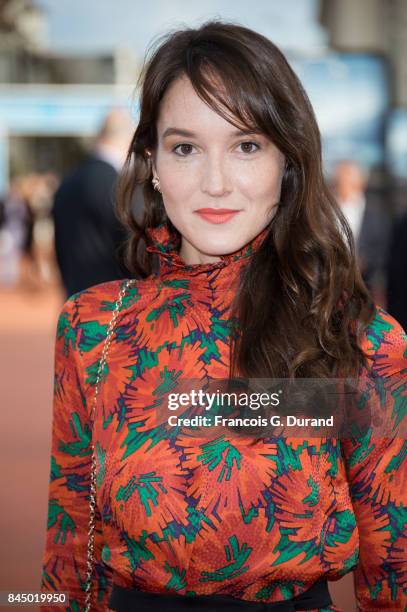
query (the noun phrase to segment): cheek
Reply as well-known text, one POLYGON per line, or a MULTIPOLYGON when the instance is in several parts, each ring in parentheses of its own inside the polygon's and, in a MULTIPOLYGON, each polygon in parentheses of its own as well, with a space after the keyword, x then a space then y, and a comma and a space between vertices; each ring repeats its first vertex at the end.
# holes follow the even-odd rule
POLYGON ((196 165, 190 162, 180 162, 164 155, 161 158, 157 158, 157 173, 160 178, 160 182, 163 196, 168 203, 185 202, 185 198, 193 194, 199 184, 196 165))
POLYGON ((282 178, 283 176, 283 165, 275 162, 273 163, 247 164, 249 166, 245 172, 236 173, 235 181, 242 193, 252 200, 260 201, 263 200, 269 204, 271 199, 279 200, 280 195, 282 178))

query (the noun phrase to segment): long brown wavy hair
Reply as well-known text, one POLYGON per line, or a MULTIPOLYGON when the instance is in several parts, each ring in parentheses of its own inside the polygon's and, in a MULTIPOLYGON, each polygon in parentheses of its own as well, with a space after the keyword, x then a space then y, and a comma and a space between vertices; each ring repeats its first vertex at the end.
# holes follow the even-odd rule
POLYGON ((183 75, 189 78, 198 96, 225 119, 240 128, 244 127, 262 132, 280 149, 286 160, 279 207, 264 241, 244 268, 231 313, 231 321, 238 321, 230 343, 230 377, 277 378, 355 376, 367 361, 360 345, 360 335, 373 316, 374 307, 356 264, 354 244, 349 226, 325 183, 322 170, 320 134, 311 104, 299 80, 278 48, 265 37, 245 27, 212 20, 196 29, 179 30, 166 36, 150 56, 141 75, 140 116, 119 185, 117 207, 119 217, 130 230, 131 237, 127 246, 126 265, 133 274, 144 277, 152 273, 151 259, 139 246, 150 242, 145 229, 166 222, 176 231, 166 216, 161 194, 152 188, 152 165, 146 151, 154 151, 157 145, 156 125, 161 101, 171 83, 183 75), (137 186, 142 186, 145 204, 144 216, 141 222, 136 220, 132 211, 132 199, 137 186))

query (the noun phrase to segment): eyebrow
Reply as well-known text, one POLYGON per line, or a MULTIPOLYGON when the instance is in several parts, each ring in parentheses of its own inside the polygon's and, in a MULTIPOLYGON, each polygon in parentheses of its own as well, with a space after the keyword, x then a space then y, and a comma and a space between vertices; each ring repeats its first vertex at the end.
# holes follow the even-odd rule
MULTIPOLYGON (((175 127, 168 127, 164 132, 162 137, 163 139, 174 135, 184 137, 193 138, 197 136, 194 132, 188 130, 175 127)), ((244 135, 255 135, 255 134, 259 135, 260 131, 250 129, 242 130, 238 129, 232 133, 232 136, 237 137, 244 135)))

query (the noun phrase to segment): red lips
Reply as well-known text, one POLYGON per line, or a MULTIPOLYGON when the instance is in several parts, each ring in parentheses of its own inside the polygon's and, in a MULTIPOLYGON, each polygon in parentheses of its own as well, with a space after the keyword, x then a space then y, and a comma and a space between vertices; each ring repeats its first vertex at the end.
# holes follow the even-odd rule
POLYGON ((238 210, 221 208, 217 209, 211 208, 202 208, 195 211, 198 214, 204 219, 209 222, 215 224, 225 223, 234 217, 240 211, 238 210))

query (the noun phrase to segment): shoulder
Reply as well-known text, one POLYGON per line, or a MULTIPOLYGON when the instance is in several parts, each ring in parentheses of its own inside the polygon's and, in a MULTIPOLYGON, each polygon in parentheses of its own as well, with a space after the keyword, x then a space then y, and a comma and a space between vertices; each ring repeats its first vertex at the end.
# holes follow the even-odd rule
POLYGON ((82 171, 86 178, 95 180, 102 179, 113 181, 117 178, 118 173, 112 165, 106 161, 97 157, 92 156, 87 159, 86 163, 82 167, 82 171))
POLYGON ((361 345, 363 350, 374 359, 374 364, 379 366, 382 370, 386 369, 389 374, 396 371, 400 372, 407 369, 407 335, 401 324, 385 310, 377 305, 374 311, 373 318, 363 331, 361 345))
POLYGON ((65 301, 59 314, 56 331, 56 357, 60 365, 68 363, 76 368, 85 388, 89 384, 91 388, 95 384, 97 370, 102 348, 106 339, 111 321, 117 306, 116 323, 115 327, 118 339, 124 337, 121 332, 131 316, 133 323, 137 318, 138 312, 149 304, 152 296, 156 295, 153 280, 149 279, 143 280, 125 279, 105 282, 96 285, 72 295, 65 301), (117 303, 121 294, 122 302, 117 303))
POLYGON ((87 317, 104 317, 103 313, 107 312, 109 303, 116 300, 122 287, 129 279, 122 280, 114 280, 100 283, 73 294, 67 299, 63 307, 71 311, 76 311, 87 317))
POLYGON ((59 313, 56 332, 56 341, 60 348, 60 352, 73 357, 78 356, 93 349, 104 340, 121 285, 121 281, 115 280, 99 284, 71 295, 64 303, 59 313))
POLYGON ((136 306, 140 306, 149 301, 152 295, 157 293, 157 281, 153 279, 135 279, 127 278, 100 283, 70 296, 64 303, 60 314, 64 319, 68 318, 72 326, 77 326, 92 322, 101 326, 107 325, 110 321, 116 306, 119 306, 118 317, 124 316, 129 310, 133 311, 136 306), (121 304, 117 303, 121 296, 121 304))
POLYGON ((80 163, 64 176, 56 192, 56 195, 63 195, 65 192, 75 188, 87 188, 89 181, 95 181, 96 182, 102 178, 109 178, 112 182, 117 176, 117 172, 111 165, 104 161, 92 156, 87 156, 80 163))

